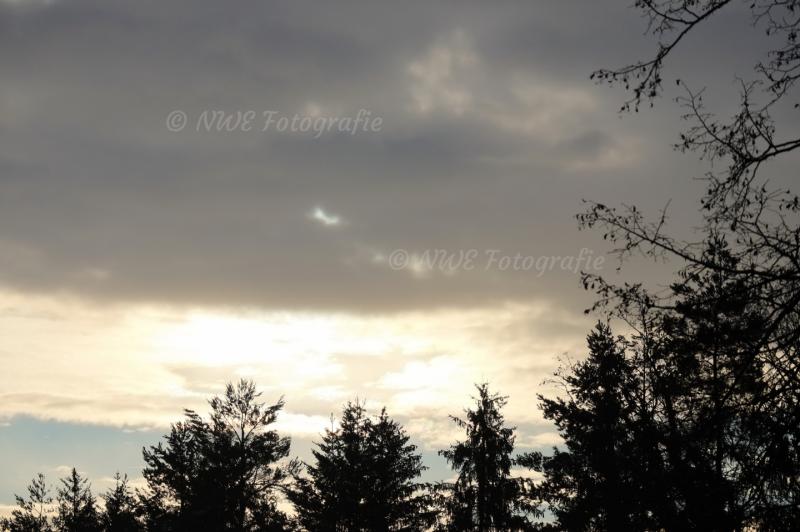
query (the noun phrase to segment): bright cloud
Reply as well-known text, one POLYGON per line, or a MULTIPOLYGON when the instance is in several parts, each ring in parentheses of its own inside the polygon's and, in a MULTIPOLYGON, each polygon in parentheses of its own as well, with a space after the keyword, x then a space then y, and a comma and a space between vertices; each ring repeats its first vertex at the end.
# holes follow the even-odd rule
POLYGON ((431 112, 441 107, 448 112, 458 115, 462 114, 471 102, 471 93, 465 79, 476 65, 477 59, 463 32, 458 31, 446 42, 435 45, 426 56, 410 64, 408 70, 413 79, 412 92, 415 110, 423 114, 431 112))
POLYGON ((255 379, 269 402, 285 396, 288 405, 278 424, 287 433, 308 436, 323 432, 344 401, 358 397, 377 407, 386 404, 391 414, 413 421, 408 429, 422 441, 437 442, 451 431, 446 414, 460 412, 470 401, 474 383, 486 381, 513 398, 507 411, 513 423, 535 423, 542 420, 531 398, 556 365, 556 354, 579 351, 570 330, 540 335, 535 323, 566 319, 542 305, 503 305, 484 309, 419 312, 369 316, 358 315, 134 307, 104 309, 76 301, 36 299, 3 292, 0 333, 5 338, 0 360, 4 370, 0 376, 0 420, 23 414, 42 419, 130 427, 163 427, 180 416, 184 407, 204 411, 206 398, 221 391, 225 381, 245 377, 255 379))
POLYGON ((325 226, 336 226, 341 224, 341 219, 339 216, 326 213, 321 207, 315 207, 313 211, 309 215, 312 219, 319 222, 325 226))

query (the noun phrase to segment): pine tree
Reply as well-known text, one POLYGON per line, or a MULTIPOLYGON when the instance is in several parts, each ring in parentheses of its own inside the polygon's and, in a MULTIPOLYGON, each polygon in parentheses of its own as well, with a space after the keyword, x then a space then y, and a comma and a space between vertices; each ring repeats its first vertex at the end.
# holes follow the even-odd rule
MULTIPOLYGON (((673 470, 673 480, 683 520, 705 530, 737 530, 749 523, 760 522, 764 529, 775 523, 792 528, 800 526, 798 471, 797 445, 788 444, 798 435, 798 403, 786 402, 793 395, 782 389, 793 377, 771 375, 776 358, 782 359, 786 354, 758 346, 768 326, 768 318, 761 304, 751 299, 752 291, 747 282, 721 272, 707 272, 691 276, 673 287, 677 300, 674 312, 665 313, 661 325, 665 338, 659 354, 665 368, 674 368, 670 373, 662 372, 658 393, 667 415, 664 424, 665 440, 673 470)), ((715 249, 715 261, 736 269, 738 264, 724 246, 715 249)))
POLYGON ((108 490, 102 497, 105 502, 105 508, 101 516, 101 524, 103 532, 136 532, 143 529, 136 518, 136 500, 133 492, 128 485, 128 479, 127 475, 123 476, 118 472, 114 476, 115 484, 114 488, 108 490))
POLYGON ((307 476, 295 475, 295 483, 286 493, 295 506, 299 522, 305 529, 319 531, 373 531, 424 530, 433 518, 426 510, 426 499, 421 493, 422 486, 415 482, 424 469, 420 455, 401 426, 390 418, 384 408, 376 419, 369 418, 362 404, 350 401, 344 407, 339 428, 327 430, 313 452, 315 464, 306 466, 307 476))
POLYGON ((99 530, 99 521, 95 498, 92 494, 88 479, 82 477, 73 466, 69 476, 60 480, 62 486, 58 489, 56 498, 57 506, 57 514, 54 520, 55 528, 60 532, 90 532, 99 530))
POLYGON ((16 503, 18 508, 14 509, 10 517, 2 522, 2 529, 11 532, 52 532, 53 528, 50 523, 49 515, 52 511, 53 498, 50 496, 50 492, 43 474, 39 473, 31 482, 27 489, 28 493, 27 499, 15 494, 16 503))
MULTIPOLYGON (((747 529, 772 530, 795 529, 800 521, 797 502, 800 498, 797 413, 797 403, 787 403, 788 392, 780 388, 792 377, 771 375, 774 348, 758 346, 768 320, 760 303, 749 298, 752 292, 743 280, 721 272, 706 271, 686 276, 670 288, 675 295, 671 307, 657 309, 648 304, 626 315, 638 332, 627 339, 613 338, 607 326, 601 324, 589 337, 589 355, 585 361, 563 369, 559 375, 566 394, 562 399, 541 399, 545 417, 554 421, 567 447, 546 457, 534 452, 522 461, 546 476, 533 493, 548 506, 562 530, 690 530, 727 531, 747 529)), ((712 260, 734 270, 739 267, 722 245, 712 260)))
POLYGON ((587 339, 589 354, 586 359, 558 373, 566 393, 566 398, 549 399, 539 396, 545 418, 554 422, 566 444, 566 451, 555 450, 552 456, 545 457, 540 453, 531 453, 519 459, 519 463, 545 474, 545 480, 535 490, 541 500, 545 502, 561 528, 571 530, 639 530, 651 528, 641 502, 646 496, 646 477, 658 477, 657 472, 646 470, 647 459, 639 455, 648 449, 641 445, 645 433, 638 424, 643 388, 626 353, 627 344, 623 339, 614 337, 607 325, 598 323, 587 339))
POLYGON ((520 499, 522 488, 521 482, 511 477, 510 471, 513 463, 512 454, 514 447, 514 428, 505 426, 505 421, 501 411, 507 402, 507 398, 490 392, 487 384, 476 385, 478 392, 475 409, 466 410, 466 420, 451 415, 452 420, 465 431, 467 439, 439 452, 459 474, 454 484, 441 486, 450 494, 445 498, 447 530, 475 530, 479 531, 524 529, 527 525, 520 499))

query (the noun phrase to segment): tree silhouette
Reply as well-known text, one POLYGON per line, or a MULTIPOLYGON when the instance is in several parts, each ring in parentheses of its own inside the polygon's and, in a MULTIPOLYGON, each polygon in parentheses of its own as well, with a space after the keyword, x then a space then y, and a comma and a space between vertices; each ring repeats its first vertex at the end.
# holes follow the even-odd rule
POLYGON ((229 384, 223 397, 216 397, 210 401, 211 411, 209 428, 211 437, 205 456, 210 477, 209 481, 218 487, 215 497, 224 496, 222 511, 224 520, 234 530, 250 529, 249 516, 256 510, 263 518, 272 513, 277 521, 283 522, 283 517, 276 509, 276 493, 288 474, 283 467, 275 466, 278 461, 288 456, 290 445, 289 438, 279 436, 276 431, 265 429, 277 420, 277 415, 284 405, 283 399, 270 407, 257 402, 260 395, 251 381, 242 381, 235 387, 229 384))
POLYGON ((55 529, 61 532, 90 532, 99 530, 99 521, 95 498, 92 494, 88 479, 82 477, 73 466, 69 476, 60 480, 61 486, 57 491, 57 511, 54 521, 55 529))
MULTIPOLYGON (((687 35, 700 31, 722 12, 735 10, 738 4, 730 0, 637 0, 633 5, 641 11, 647 20, 647 31, 658 38, 657 52, 648 59, 636 61, 620 68, 596 70, 592 75, 593 79, 611 84, 621 84, 632 93, 631 99, 623 106, 623 110, 637 110, 644 101, 650 103, 663 93, 664 65, 669 56, 682 46, 686 46, 687 35)), ((768 113, 794 86, 800 76, 800 43, 797 32, 800 22, 797 16, 798 5, 795 1, 777 0, 754 0, 746 4, 750 11, 754 29, 759 29, 779 43, 766 51, 765 56, 754 68, 758 81, 767 93, 768 99, 761 111, 768 113)), ((756 130, 749 132, 759 139, 768 140, 774 132, 772 128, 755 127, 760 117, 747 108, 749 103, 745 97, 742 111, 736 118, 744 123, 734 127, 751 126, 756 130)), ((757 158, 764 160, 800 146, 800 138, 776 143, 773 138, 767 151, 759 153, 757 158)), ((733 136, 728 137, 725 130, 709 129, 720 145, 726 143, 732 148, 737 145, 733 136)))
POLYGON ((421 492, 422 486, 415 481, 424 469, 420 455, 401 426, 390 418, 384 408, 376 419, 371 419, 358 401, 345 404, 338 428, 327 430, 313 452, 315 463, 306 465, 307 475, 296 475, 295 483, 287 492, 297 511, 299 523, 307 530, 324 531, 375 531, 424 530, 433 518, 426 509, 426 499, 421 492))
POLYGON ((534 491, 536 497, 545 503, 561 529, 574 530, 654 530, 649 503, 653 483, 660 475, 659 461, 652 462, 648 454, 649 448, 642 445, 653 433, 648 430, 652 414, 647 404, 646 387, 635 363, 625 352, 632 346, 622 338, 615 338, 606 324, 598 324, 587 338, 589 354, 585 360, 561 369, 557 375, 566 395, 552 400, 539 396, 545 418, 553 421, 565 441, 566 451, 555 449, 551 457, 535 451, 522 457, 517 462, 544 474, 545 479, 534 491))
POLYGON ((2 528, 11 532, 51 532, 53 529, 50 524, 49 516, 52 511, 53 498, 50 496, 50 492, 43 474, 39 473, 31 482, 27 488, 28 496, 24 497, 15 494, 17 508, 13 510, 10 518, 2 520, 2 528))
POLYGON ((189 530, 193 524, 197 523, 194 506, 196 502, 195 493, 199 487, 202 449, 198 437, 188 421, 173 424, 164 442, 143 451, 144 462, 148 465, 143 469, 143 476, 147 482, 148 492, 141 495, 141 503, 148 529, 163 530, 189 530))
POLYGON ((164 442, 143 451, 146 466, 143 473, 150 489, 141 498, 148 526, 170 530, 216 529, 221 530, 267 530, 274 526, 280 529, 287 519, 277 508, 278 489, 287 476, 287 469, 277 463, 289 453, 290 440, 267 428, 274 423, 284 404, 282 399, 270 407, 258 401, 260 396, 252 382, 243 380, 235 385, 228 384, 224 395, 210 400, 210 420, 206 421, 193 411, 186 411, 186 420, 173 425, 164 442))
POLYGON ((103 512, 100 517, 101 527, 104 532, 136 532, 143 529, 136 517, 137 508, 136 499, 133 492, 128 485, 128 479, 127 475, 121 476, 119 472, 114 475, 115 486, 101 496, 105 503, 103 512))
MULTIPOLYGON (((800 138, 778 138, 775 116, 787 116, 782 107, 791 96, 800 72, 800 44, 797 39, 799 22, 797 1, 757 0, 749 4, 755 22, 780 43, 756 66, 757 82, 744 84, 741 107, 729 122, 721 122, 703 108, 703 95, 691 92, 682 100, 693 125, 681 135, 678 148, 695 153, 715 164, 705 177, 707 188, 700 202, 703 221, 699 238, 689 242, 673 238, 665 232, 667 213, 650 222, 636 206, 615 207, 593 202, 578 218, 582 228, 599 228, 616 246, 614 252, 623 260, 637 253, 659 260, 670 257, 683 262, 677 278, 690 279, 716 272, 738 282, 744 299, 762 307, 765 322, 750 351, 754 364, 768 373, 773 392, 786 405, 795 405, 800 398, 800 363, 796 352, 800 341, 800 210, 800 198, 788 188, 770 186, 763 170, 800 147, 800 138)), ((635 3, 650 19, 650 27, 661 39, 656 57, 619 69, 597 71, 598 77, 613 82, 633 83, 633 102, 659 96, 665 58, 683 42, 685 36, 707 25, 708 19, 735 6, 730 0, 675 0, 639 1, 635 3)), ((594 308, 624 317, 631 302, 643 302, 658 309, 674 306, 675 291, 663 295, 646 292, 638 283, 615 286, 599 276, 584 275, 584 285, 597 291, 600 297, 594 308)))
POLYGON ((465 431, 467 439, 439 452, 459 474, 454 484, 442 486, 448 493, 445 502, 446 521, 445 528, 449 530, 513 530, 527 526, 525 518, 516 511, 520 506, 521 483, 510 475, 514 445, 514 428, 506 427, 501 410, 507 401, 506 397, 490 393, 487 384, 476 385, 478 392, 475 409, 465 410, 466 420, 451 415, 452 420, 465 431))
MULTIPOLYGON (((750 289, 740 278, 717 272, 709 272, 675 285, 678 298, 674 312, 665 312, 661 326, 664 336, 659 357, 676 369, 659 391, 667 408, 667 435, 683 453, 673 452, 680 484, 685 490, 686 510, 691 521, 706 529, 734 530, 751 523, 765 528, 774 522, 793 528, 800 525, 799 461, 796 446, 790 444, 797 436, 797 404, 784 404, 788 396, 775 382, 768 360, 760 356, 760 340, 770 320, 760 303, 750 300, 750 289)), ((722 247, 717 262, 727 260, 733 269, 737 260, 722 247)))
MULTIPOLYGON (((716 272, 704 272, 672 285, 674 306, 656 309, 648 300, 626 316, 637 332, 628 339, 613 338, 606 326, 599 326, 589 337, 590 355, 585 361, 563 369, 559 375, 567 398, 541 399, 545 417, 554 421, 568 448, 546 457, 536 452, 520 461, 546 475, 534 492, 550 508, 560 527, 571 530, 741 530, 749 527, 762 530, 791 530, 799 526, 800 466, 797 449, 797 403, 784 404, 785 394, 773 386, 773 375, 765 369, 766 360, 757 356, 760 338, 769 319, 760 303, 751 301, 741 279, 716 272)), ((719 246, 714 261, 728 261, 733 269, 736 259, 719 246)))
MULTIPOLYGON (((582 228, 601 228, 621 261, 637 253, 654 259, 677 258, 682 264, 670 289, 653 293, 636 283, 611 284, 600 276, 584 275, 583 284, 600 295, 594 307, 639 329, 640 356, 633 360, 636 372, 652 377, 641 385, 648 395, 650 420, 640 421, 655 436, 635 442, 638 449, 652 448, 647 465, 667 497, 661 505, 651 504, 654 518, 667 530, 791 530, 800 527, 800 457, 797 452, 800 424, 800 198, 789 189, 770 186, 762 170, 800 147, 797 135, 779 136, 779 118, 787 117, 786 105, 800 73, 799 7, 796 1, 758 0, 748 3, 756 27, 761 27, 778 42, 755 68, 757 79, 742 83, 740 108, 729 121, 718 119, 704 108, 704 93, 691 91, 685 82, 678 80, 688 94, 680 100, 692 125, 681 135, 677 148, 696 153, 713 163, 701 203, 702 225, 695 241, 678 240, 666 234, 667 211, 651 222, 634 206, 611 207, 594 202, 578 218, 582 228)), ((721 11, 734 9, 731 0, 661 0, 635 2, 649 19, 649 29, 660 38, 656 56, 620 69, 596 71, 595 76, 610 83, 621 82, 634 93, 623 109, 637 109, 642 100, 651 102, 661 94, 665 59, 685 42, 685 36, 702 28, 721 11)))

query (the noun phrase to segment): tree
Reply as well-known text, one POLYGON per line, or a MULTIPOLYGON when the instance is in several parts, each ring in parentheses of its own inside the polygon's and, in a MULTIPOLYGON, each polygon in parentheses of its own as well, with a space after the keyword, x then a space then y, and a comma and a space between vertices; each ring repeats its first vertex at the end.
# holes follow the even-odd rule
MULTIPOLYGON (((682 452, 678 474, 685 488, 686 511, 692 522, 705 529, 736 530, 748 525, 768 528, 777 523, 794 528, 800 524, 800 470, 796 445, 790 444, 797 439, 797 403, 787 405, 782 402, 791 397, 775 385, 768 361, 759 355, 761 337, 770 320, 760 303, 751 301, 749 287, 741 279, 718 272, 709 272, 677 284, 672 289, 678 292, 675 311, 665 312, 661 326, 665 337, 662 357, 672 362, 680 376, 667 382, 660 392, 672 414, 667 431, 678 431, 682 452)), ((720 262, 727 260, 731 267, 736 267, 735 259, 722 246, 718 251, 720 262)))
POLYGON ((31 482, 27 489, 28 494, 27 498, 15 495, 16 503, 18 508, 14 509, 10 517, 2 522, 2 529, 11 532, 51 532, 53 529, 50 523, 49 515, 52 511, 53 498, 50 496, 50 492, 43 474, 39 473, 31 482))
MULTIPOLYGON (((636 0, 634 6, 643 12, 648 21, 648 32, 658 37, 658 47, 655 55, 645 60, 640 60, 617 69, 601 69, 593 73, 592 78, 612 84, 620 83, 633 93, 631 99, 623 106, 623 110, 638 110, 642 101, 651 103, 662 93, 664 65, 669 56, 680 46, 689 34, 699 31, 722 11, 735 9, 736 3, 731 0, 636 0)), ((759 80, 769 97, 763 110, 767 112, 791 91, 800 76, 800 44, 797 31, 800 24, 798 16, 799 5, 793 0, 755 0, 748 3, 754 27, 779 41, 754 68, 759 80)), ((762 160, 778 155, 800 146, 800 139, 774 143, 759 155, 762 160)), ((738 127, 756 124, 751 120, 760 118, 748 112, 748 100, 744 98, 742 113, 737 117, 746 119, 738 127)), ((760 140, 767 140, 774 131, 763 129, 751 132, 760 140)), ((727 140, 723 134, 715 142, 722 144, 727 140)))
MULTIPOLYGON (((800 364, 796 355, 800 337, 800 198, 789 189, 771 187, 762 173, 770 164, 800 148, 800 138, 778 138, 776 116, 788 116, 785 107, 800 73, 800 45, 797 41, 800 5, 795 1, 757 0, 749 4, 755 24, 778 42, 755 68, 757 79, 743 85, 741 107, 729 122, 721 122, 703 108, 703 94, 688 92, 681 100, 693 125, 681 135, 677 148, 694 152, 716 164, 706 176, 708 186, 701 202, 704 221, 698 241, 680 241, 665 234, 666 211, 652 223, 634 206, 615 208, 593 202, 579 218, 582 228, 599 228, 618 246, 614 251, 622 260, 637 252, 658 259, 669 255, 685 264, 678 272, 681 278, 689 279, 715 271, 739 282, 746 299, 764 308, 765 324, 751 351, 753 362, 767 372, 774 391, 784 405, 796 405, 800 396, 800 364), (721 246, 726 249, 725 255, 716 252, 721 246)), ((654 99, 661 94, 664 62, 690 32, 699 31, 711 17, 735 5, 729 0, 666 0, 654 1, 638 0, 635 5, 649 17, 649 28, 661 38, 656 56, 619 69, 601 70, 594 75, 611 83, 622 82, 634 90, 631 104, 654 99)), ((613 286, 597 276, 584 276, 584 284, 597 290, 600 296, 596 306, 623 315, 630 300, 647 300, 652 307, 674 306, 675 291, 666 298, 644 292, 639 285, 613 286)), ((794 416, 789 409, 783 415, 794 416)))
POLYGON ((56 498, 57 506, 57 513, 54 520, 55 529, 61 532, 90 532, 99 530, 99 521, 95 498, 92 494, 88 479, 82 477, 73 466, 69 476, 60 480, 62 486, 58 489, 56 498))
POLYGON ((289 499, 295 506, 299 522, 305 529, 319 531, 375 531, 424 530, 431 520, 426 508, 426 498, 420 493, 423 486, 415 482, 424 469, 420 455, 401 426, 390 418, 384 408, 376 419, 369 418, 362 404, 349 401, 344 407, 339 427, 327 430, 313 452, 315 464, 306 464, 306 475, 295 474, 295 483, 287 492, 289 499))
POLYGON ((542 399, 545 417, 554 421, 567 446, 567 452, 556 449, 550 457, 535 453, 527 456, 525 463, 546 476, 534 492, 548 506, 562 528, 573 530, 614 530, 618 529, 731 531, 752 528, 767 530, 795 529, 798 524, 798 466, 796 442, 798 427, 787 420, 785 405, 776 404, 768 373, 753 360, 753 351, 767 319, 759 305, 750 302, 739 281, 716 272, 674 283, 675 307, 657 310, 645 305, 637 321, 628 316, 638 332, 629 339, 614 339, 605 325, 597 328, 589 337, 590 355, 585 361, 564 369, 560 375, 567 399, 542 399))
POLYGON ((198 523, 194 510, 196 500, 194 495, 199 486, 202 453, 201 444, 196 433, 188 421, 173 424, 164 442, 143 450, 143 457, 146 465, 143 472, 149 491, 140 495, 140 504, 144 511, 144 517, 148 529, 161 530, 189 530, 193 524, 198 523))
POLYGON ((442 486, 450 493, 445 505, 449 530, 515 530, 527 526, 526 519, 516 511, 520 508, 521 483, 509 475, 513 460, 511 455, 514 447, 514 428, 506 427, 501 411, 507 401, 506 397, 490 393, 487 384, 476 385, 479 394, 476 400, 476 408, 466 410, 466 420, 451 415, 452 420, 466 432, 466 439, 439 453, 445 458, 459 474, 455 484, 442 486))
POLYGON ((192 410, 187 410, 185 421, 173 425, 164 442, 143 451, 146 466, 143 473, 150 489, 141 497, 146 521, 159 529, 174 530, 216 529, 221 530, 268 530, 272 527, 281 528, 287 519, 277 508, 278 489, 287 477, 287 468, 277 463, 289 454, 290 440, 267 428, 275 422, 284 404, 282 399, 273 405, 267 406, 259 401, 260 395, 252 382, 243 380, 235 385, 228 384, 224 395, 210 400, 211 413, 208 422, 192 410))
POLYGON ((641 447, 645 434, 640 423, 650 415, 642 410, 643 384, 626 352, 630 345, 622 338, 614 338, 608 325, 598 324, 588 337, 589 356, 585 360, 562 369, 557 375, 567 398, 547 399, 539 395, 545 419, 553 420, 566 445, 566 452, 555 449, 551 457, 535 451, 521 457, 518 462, 543 474, 545 479, 533 492, 554 516, 560 528, 568 530, 644 530, 653 528, 646 503, 650 490, 652 475, 661 475, 647 466, 647 448, 641 447))
POLYGON ((211 411, 209 428, 211 437, 205 455, 210 484, 218 487, 213 497, 225 496, 222 511, 223 520, 234 530, 252 529, 250 519, 253 512, 259 512, 262 518, 271 513, 281 523, 284 517, 276 510, 276 495, 287 475, 286 469, 275 464, 289 455, 290 439, 279 436, 277 431, 265 429, 274 423, 284 404, 282 399, 270 407, 258 402, 260 395, 256 390, 254 383, 242 380, 236 387, 229 384, 223 397, 216 397, 210 401, 211 411))
MULTIPOLYGON (((694 92, 680 79, 687 96, 679 99, 692 123, 676 146, 716 163, 706 177, 708 185, 700 204, 704 222, 695 241, 681 241, 666 234, 667 211, 651 223, 635 206, 611 207, 594 202, 578 218, 582 228, 601 228, 621 261, 636 253, 656 259, 671 257, 683 262, 672 289, 653 294, 635 282, 616 287, 599 276, 583 275, 584 285, 600 295, 594 309, 634 324, 642 315, 655 323, 657 341, 648 363, 662 371, 653 391, 661 422, 659 448, 665 451, 667 479, 676 499, 675 520, 689 520, 694 528, 731 530, 746 527, 775 530, 796 528, 800 522, 800 458, 796 449, 800 424, 800 358, 800 199, 791 190, 769 186, 763 171, 800 147, 798 135, 779 136, 779 118, 788 116, 788 106, 800 72, 800 45, 797 41, 800 5, 795 1, 757 0, 748 4, 756 26, 764 29, 778 43, 755 68, 756 78, 742 83, 740 107, 729 121, 720 120, 704 108, 704 92, 694 92)), ((707 21, 735 4, 729 0, 638 0, 635 5, 649 18, 649 29, 659 37, 658 51, 653 58, 618 69, 596 71, 598 80, 623 83, 634 92, 622 110, 637 109, 644 100, 652 103, 661 94, 664 67, 670 54, 684 43, 685 36, 707 25, 707 21)))
POLYGON ((104 532, 136 532, 143 529, 136 518, 136 509, 137 511, 136 499, 133 492, 128 485, 128 475, 122 476, 117 472, 114 477, 115 482, 115 486, 102 495, 105 502, 105 507, 100 519, 101 523, 101 527, 104 532))

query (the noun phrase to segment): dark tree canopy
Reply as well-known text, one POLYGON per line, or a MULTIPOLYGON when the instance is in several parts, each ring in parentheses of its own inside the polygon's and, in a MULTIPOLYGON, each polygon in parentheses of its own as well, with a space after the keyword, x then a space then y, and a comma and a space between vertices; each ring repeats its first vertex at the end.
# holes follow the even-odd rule
MULTIPOLYGON (((706 176, 707 188, 700 204, 704 222, 695 241, 681 241, 666 234, 667 211, 651 223, 635 206, 611 207, 593 202, 579 220, 583 228, 601 228, 622 261, 637 253, 656 259, 668 257, 682 261, 676 280, 668 290, 653 293, 637 282, 617 286, 598 276, 584 275, 584 285, 600 294, 595 308, 638 329, 641 356, 636 362, 636 371, 652 368, 646 390, 652 394, 651 424, 654 428, 665 488, 677 507, 656 515, 664 528, 736 530, 748 527, 763 530, 788 530, 800 527, 800 364, 797 351, 800 340, 800 200, 792 190, 771 186, 763 173, 779 158, 796 157, 800 135, 781 132, 792 121, 778 120, 798 111, 793 91, 800 72, 800 46, 797 42, 800 6, 796 0, 757 0, 742 4, 751 10, 755 27, 765 30, 775 45, 755 69, 755 78, 742 82, 741 106, 729 121, 719 120, 704 108, 708 95, 688 89, 688 82, 679 81, 688 95, 681 99, 691 124, 676 146, 716 163, 706 176)), ((624 110, 660 96, 666 60, 690 32, 700 31, 710 18, 736 4, 727 0, 635 2, 649 18, 651 31, 660 37, 659 49, 653 58, 620 69, 596 71, 598 79, 623 83, 634 92, 624 110)))
POLYGON ((92 495, 88 479, 82 477, 73 466, 69 476, 60 480, 61 486, 57 491, 57 513, 54 520, 55 528, 61 532, 90 532, 99 530, 99 519, 95 497, 92 495))
POLYGON ((284 404, 282 400, 268 407, 260 401, 253 382, 243 380, 235 385, 229 383, 223 396, 212 399, 210 419, 206 421, 193 411, 186 411, 186 420, 173 425, 164 443, 144 450, 145 469, 143 473, 150 491, 142 497, 146 521, 158 530, 191 530, 203 527, 221 530, 260 530, 283 526, 287 518, 277 508, 278 489, 287 477, 286 468, 277 464, 289 454, 289 441, 270 428, 284 404))
POLYGON ((521 481, 511 477, 512 455, 514 448, 514 428, 506 426, 501 410, 507 401, 506 397, 491 393, 487 384, 476 385, 478 393, 474 409, 466 409, 464 419, 454 416, 450 417, 465 433, 465 439, 440 452, 459 476, 454 484, 442 486, 447 491, 445 499, 445 530, 515 530, 526 526, 527 520, 519 513, 522 487, 521 481))
POLYGON ((629 339, 613 338, 607 326, 599 326, 589 337, 589 356, 585 361, 563 369, 559 376, 566 397, 541 400, 545 417, 554 421, 565 441, 566 450, 556 450, 550 457, 534 452, 524 462, 546 476, 534 492, 567 530, 743 530, 792 530, 800 526, 800 457, 798 453, 798 402, 785 403, 784 390, 773 386, 772 377, 758 355, 758 342, 768 318, 761 307, 749 300, 739 281, 720 273, 708 273, 673 285, 675 308, 661 309, 645 306, 627 316, 636 331, 629 339))
POLYGON ((319 531, 400 531, 425 530, 431 519, 426 508, 427 501, 417 480, 424 469, 420 455, 401 426, 390 418, 384 408, 376 418, 370 417, 358 401, 345 404, 338 427, 326 431, 313 453, 315 462, 306 466, 306 475, 296 475, 295 483, 288 491, 288 496, 296 508, 298 521, 304 529, 319 531))
MULTIPOLYGON (((796 157, 800 141, 798 133, 781 139, 775 117, 797 112, 797 105, 790 105, 800 70, 800 44, 796 41, 800 16, 800 3, 794 0, 758 0, 744 3, 752 12, 756 28, 763 28, 777 44, 755 68, 756 80, 744 83, 740 110, 728 121, 721 121, 703 108, 704 95, 690 90, 680 100, 686 107, 690 127, 681 136, 677 147, 685 151, 695 151, 715 164, 705 177, 708 186, 701 202, 704 224, 696 241, 681 241, 666 234, 667 211, 651 222, 634 206, 615 207, 591 202, 588 210, 578 217, 582 228, 599 228, 617 246, 614 251, 622 260, 639 253, 657 259, 671 257, 684 262, 678 276, 686 279, 712 270, 737 279, 750 300, 764 307, 767 320, 758 345, 763 357, 770 359, 764 370, 775 373, 776 381, 798 373, 794 351, 800 339, 800 313, 800 200, 794 191, 772 186, 760 173, 779 157, 796 157), (725 255, 716 251, 721 247, 727 248, 725 255)), ((651 31, 661 38, 657 54, 653 58, 618 69, 596 71, 595 76, 612 83, 620 81, 633 90, 633 103, 659 96, 666 59, 688 33, 701 31, 709 18, 740 3, 729 0, 638 0, 635 5, 648 16, 651 31)), ((595 309, 609 308, 624 315, 628 304, 636 301, 663 307, 673 305, 674 291, 665 298, 644 291, 635 282, 615 287, 598 276, 585 275, 584 284, 598 291, 600 297, 595 309)))
POLYGON ((105 503, 103 512, 100 519, 102 528, 105 532, 136 532, 143 529, 137 518, 137 502, 133 491, 128 484, 128 477, 117 472, 114 477, 115 485, 105 493, 101 495, 105 503))
POLYGON ((536 487, 536 496, 545 503, 561 527, 570 530, 644 530, 649 528, 648 509, 641 502, 643 483, 650 483, 647 477, 652 471, 640 470, 647 462, 646 449, 638 448, 644 441, 634 439, 641 407, 642 382, 637 377, 634 365, 626 355, 627 341, 613 336, 608 326, 599 323, 588 337, 589 356, 583 361, 562 369, 558 375, 565 391, 565 398, 549 399, 540 397, 545 418, 553 421, 565 441, 566 451, 555 449, 553 455, 545 457, 540 453, 531 453, 520 458, 518 462, 544 474, 546 480, 536 487))
POLYGON ((15 496, 17 508, 12 511, 11 517, 2 522, 2 529, 12 532, 49 532, 53 530, 50 524, 50 519, 52 511, 51 506, 53 502, 51 491, 48 487, 44 475, 39 473, 31 482, 27 489, 27 497, 15 496))
POLYGON ((99 511, 88 481, 78 473, 73 467, 68 476, 60 480, 55 499, 51 495, 51 491, 43 474, 38 474, 27 488, 28 497, 16 496, 17 508, 13 510, 11 516, 0 523, 0 529, 12 532, 92 532, 101 530, 99 511))

